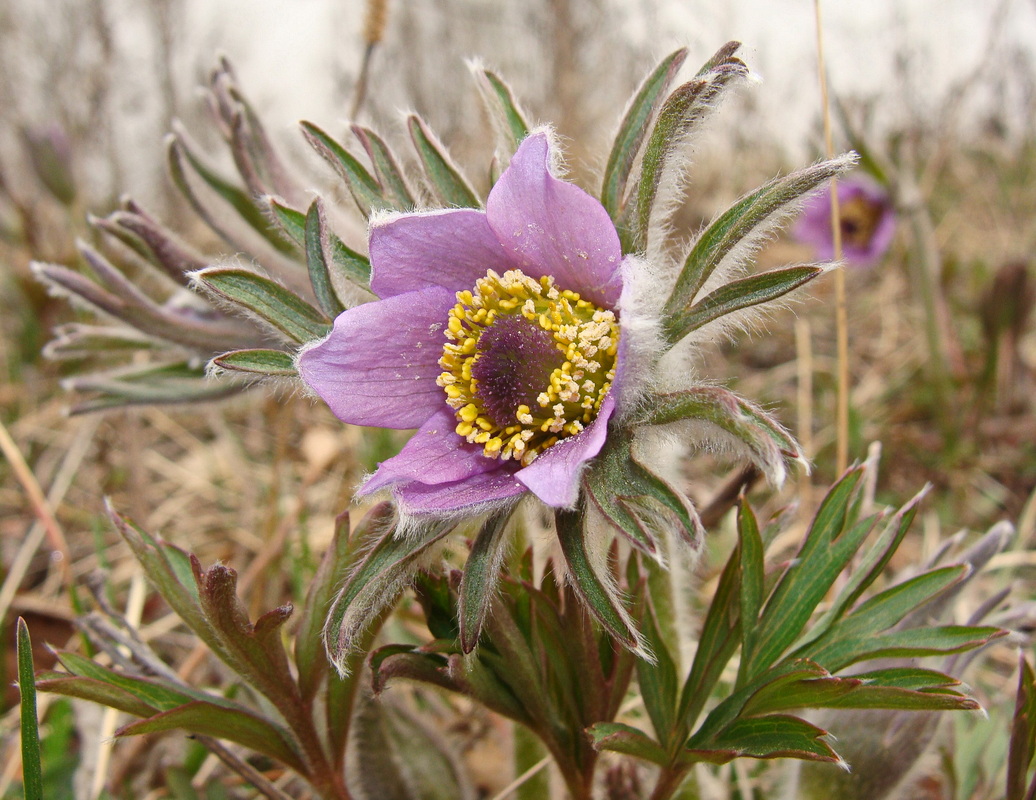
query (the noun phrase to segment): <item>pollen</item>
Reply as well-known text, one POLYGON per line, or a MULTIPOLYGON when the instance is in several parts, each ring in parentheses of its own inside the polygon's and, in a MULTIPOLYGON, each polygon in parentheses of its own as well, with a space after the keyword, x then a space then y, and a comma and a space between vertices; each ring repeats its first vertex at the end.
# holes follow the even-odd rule
POLYGON ((436 380, 457 420, 456 433, 470 443, 482 445, 484 456, 530 465, 540 453, 568 437, 576 435, 595 419, 613 379, 620 328, 614 311, 595 306, 570 289, 558 287, 549 275, 535 280, 516 268, 501 275, 490 269, 471 289, 458 292, 444 329, 445 343, 439 365, 444 370, 436 380))

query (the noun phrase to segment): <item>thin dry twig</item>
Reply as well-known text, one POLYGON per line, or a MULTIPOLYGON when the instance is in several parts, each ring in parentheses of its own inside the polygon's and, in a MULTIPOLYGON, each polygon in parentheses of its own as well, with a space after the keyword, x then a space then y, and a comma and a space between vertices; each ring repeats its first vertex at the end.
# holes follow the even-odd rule
POLYGON ((37 518, 43 526, 47 538, 57 558, 64 583, 68 583, 71 576, 71 553, 64 534, 51 509, 50 505, 33 473, 7 429, 0 420, 0 449, 8 460, 17 479, 25 492, 37 518))
MULTIPOLYGON (((836 317, 836 330, 838 365, 837 396, 837 445, 836 470, 840 475, 848 467, 849 425, 849 403, 850 381, 848 342, 848 317, 845 273, 841 269, 835 271, 836 317)), ((814 0, 818 65, 826 155, 830 159, 835 156, 826 71, 826 64, 823 41, 823 25, 820 0, 814 0)), ((835 261, 841 261, 843 253, 842 245, 839 202, 836 178, 832 178, 830 195, 832 231, 835 261)))

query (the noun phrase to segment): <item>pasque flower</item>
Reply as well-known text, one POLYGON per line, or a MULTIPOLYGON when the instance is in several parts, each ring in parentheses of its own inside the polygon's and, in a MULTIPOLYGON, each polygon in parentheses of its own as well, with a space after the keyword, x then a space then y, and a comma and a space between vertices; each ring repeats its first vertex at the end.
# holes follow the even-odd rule
MULTIPOLYGON (((896 229, 896 216, 889 194, 872 180, 857 175, 841 179, 837 183, 842 256, 849 265, 870 266, 887 252, 896 229)), ((835 254, 832 220, 831 191, 829 187, 808 200, 793 230, 793 235, 801 242, 812 245, 819 260, 832 260, 835 254)))
MULTIPOLYGON (((296 361, 300 378, 347 424, 417 430, 399 454, 382 462, 357 493, 391 490, 400 514, 344 584, 328 615, 326 644, 340 666, 374 613, 405 586, 429 549, 464 519, 481 520, 460 583, 460 644, 466 653, 475 648, 492 600, 515 503, 531 494, 552 511, 562 559, 572 587, 602 625, 624 645, 646 656, 648 648, 626 608, 610 564, 611 541, 617 533, 648 557, 664 564, 670 538, 695 547, 704 531, 691 499, 661 473, 644 430, 659 427, 686 444, 731 450, 752 460, 773 484, 781 483, 786 460, 803 458, 793 438, 761 408, 723 388, 695 381, 688 357, 696 342, 745 323, 747 315, 824 273, 824 266, 802 265, 749 274, 746 266, 759 245, 794 213, 803 197, 855 162, 849 155, 771 181, 718 216, 689 246, 671 236, 688 141, 722 93, 748 75, 732 42, 715 54, 694 79, 667 93, 686 52, 673 53, 646 80, 623 118, 603 174, 599 200, 560 176, 560 156, 549 128, 531 130, 497 79, 484 84, 491 109, 506 105, 502 119, 510 161, 480 208, 465 181, 419 126, 410 128, 429 183, 446 209, 415 212, 402 175, 356 177, 356 167, 341 147, 317 135, 326 157, 342 166, 361 211, 372 213, 369 231, 370 289, 378 300, 341 311, 327 337, 303 348, 296 361)), ((371 154, 371 134, 362 131, 361 141, 371 154)))
POLYGON ((409 513, 447 513, 490 505, 530 491, 551 507, 573 506, 583 465, 602 449, 608 424, 629 389, 629 336, 624 329, 624 291, 636 259, 623 259, 616 228, 600 201, 551 173, 557 156, 548 131, 539 130, 524 140, 488 197, 485 209, 456 209, 376 217, 370 230, 371 288, 380 300, 342 312, 327 338, 301 355, 298 372, 339 418, 352 424, 418 430, 400 453, 382 463, 360 490, 364 494, 390 486, 400 506, 409 513))

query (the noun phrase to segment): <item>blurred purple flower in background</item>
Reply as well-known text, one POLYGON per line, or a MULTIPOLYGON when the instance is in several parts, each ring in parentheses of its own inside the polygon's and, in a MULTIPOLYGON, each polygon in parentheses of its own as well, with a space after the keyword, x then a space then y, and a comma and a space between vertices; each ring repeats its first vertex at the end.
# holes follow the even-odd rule
POLYGON ((374 221, 370 234, 371 288, 381 299, 343 312, 329 337, 300 355, 299 374, 341 420, 353 424, 418 430, 400 454, 383 462, 359 492, 391 487, 402 508, 412 513, 448 513, 496 505, 530 490, 551 507, 574 505, 582 466, 601 450, 625 372, 618 314, 626 270, 617 233, 603 205, 582 190, 551 175, 554 147, 542 130, 525 140, 489 196, 485 210, 461 209, 390 215, 374 221))
MULTIPOLYGON (((896 217, 889 194, 871 179, 857 175, 837 180, 842 250, 842 258, 847 264, 855 266, 871 266, 887 252, 895 232, 896 217)), ((807 201, 791 234, 799 241, 813 246, 817 260, 834 260, 835 254, 831 215, 831 192, 829 184, 827 189, 816 194, 807 201)))

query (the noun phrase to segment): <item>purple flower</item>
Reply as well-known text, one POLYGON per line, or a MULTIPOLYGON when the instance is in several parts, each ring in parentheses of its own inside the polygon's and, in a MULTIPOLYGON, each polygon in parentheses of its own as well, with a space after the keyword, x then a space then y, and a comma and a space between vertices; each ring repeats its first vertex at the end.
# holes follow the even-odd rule
POLYGON ((553 176, 554 151, 548 133, 538 130, 524 141, 488 197, 485 210, 461 209, 390 215, 374 219, 370 233, 371 287, 380 300, 342 312, 328 337, 302 353, 298 365, 301 376, 341 420, 351 424, 418 430, 398 455, 383 462, 359 491, 360 495, 390 487, 404 513, 445 515, 499 505, 530 491, 551 507, 572 507, 577 501, 582 467, 602 449, 609 421, 621 401, 626 374, 626 342, 619 329, 626 268, 616 230, 603 205, 582 190, 553 176))
MULTIPOLYGON (((837 181, 842 250, 843 258, 847 263, 858 266, 869 266, 878 260, 889 249, 896 225, 895 213, 888 195, 885 190, 870 180, 861 176, 854 176, 837 181)), ((801 242, 813 245, 818 259, 831 260, 835 257, 831 213, 830 185, 808 200, 793 230, 793 235, 801 242)))

